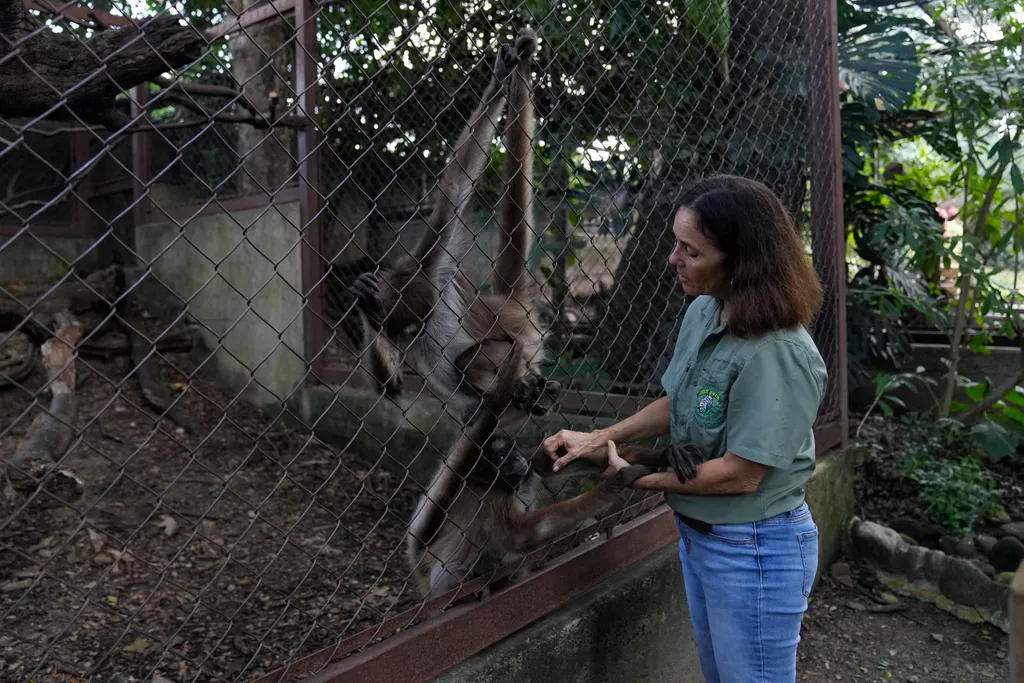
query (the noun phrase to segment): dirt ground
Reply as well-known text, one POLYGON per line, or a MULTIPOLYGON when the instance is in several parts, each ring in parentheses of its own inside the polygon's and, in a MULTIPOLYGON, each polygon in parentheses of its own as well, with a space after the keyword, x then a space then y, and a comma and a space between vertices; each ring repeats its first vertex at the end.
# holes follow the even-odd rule
POLYGON ((801 643, 798 648, 798 681, 889 681, 897 683, 981 683, 985 681, 1008 681, 1008 637, 1000 630, 988 625, 974 625, 961 621, 932 605, 911 599, 901 603, 906 609, 898 612, 874 613, 861 609, 877 603, 866 594, 876 588, 869 570, 854 566, 852 588, 841 584, 826 574, 815 588, 803 626, 801 643))
MULTIPOLYGON (((419 601, 406 579, 402 548, 403 526, 414 502, 414 492, 386 472, 354 469, 346 457, 303 434, 287 432, 273 416, 262 415, 205 380, 197 379, 181 399, 186 412, 202 426, 202 435, 190 436, 164 419, 157 428, 134 380, 123 381, 130 368, 128 358, 78 360, 81 438, 73 443, 64 464, 86 481, 86 499, 71 510, 36 504, 19 509, 0 526, 0 681, 150 680, 155 672, 172 680, 234 681, 251 678, 379 622, 419 601)), ((0 452, 12 452, 35 413, 28 392, 9 387, 0 392, 0 452)), ((180 371, 163 364, 166 386, 184 382, 193 367, 185 353, 165 354, 180 371)), ((30 393, 43 386, 41 371, 25 380, 30 393)))

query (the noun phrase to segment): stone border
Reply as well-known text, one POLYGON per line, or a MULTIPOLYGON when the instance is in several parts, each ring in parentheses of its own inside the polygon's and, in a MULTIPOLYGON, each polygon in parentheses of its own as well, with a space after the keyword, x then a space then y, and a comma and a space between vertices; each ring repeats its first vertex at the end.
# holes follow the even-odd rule
POLYGON ((1010 632, 1009 605, 1009 581, 1001 574, 994 581, 971 560, 948 555, 941 551, 910 544, 895 530, 874 522, 862 520, 854 516, 848 526, 848 537, 856 556, 869 560, 880 569, 880 579, 895 593, 929 602, 963 620, 973 623, 989 623, 1006 633, 1010 632))

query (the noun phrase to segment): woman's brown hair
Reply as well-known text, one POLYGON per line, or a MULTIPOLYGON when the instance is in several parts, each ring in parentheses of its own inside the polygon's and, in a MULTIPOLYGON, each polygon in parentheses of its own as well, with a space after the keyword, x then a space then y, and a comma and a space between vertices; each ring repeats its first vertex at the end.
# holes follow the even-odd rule
POLYGON ((724 266, 730 282, 728 328, 742 338, 756 336, 775 330, 811 325, 821 303, 822 285, 804 249, 795 223, 778 197, 764 184, 750 179, 727 175, 717 175, 702 180, 684 193, 680 207, 693 211, 703 234, 725 255, 724 266))

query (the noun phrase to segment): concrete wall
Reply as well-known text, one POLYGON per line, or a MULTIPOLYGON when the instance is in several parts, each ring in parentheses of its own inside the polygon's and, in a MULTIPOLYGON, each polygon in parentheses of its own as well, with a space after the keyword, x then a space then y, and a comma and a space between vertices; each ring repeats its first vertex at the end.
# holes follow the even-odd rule
POLYGON ((53 282, 68 272, 68 264, 75 263, 76 267, 87 271, 103 265, 98 262, 98 254, 88 254, 83 256, 94 243, 94 238, 48 237, 38 237, 25 233, 12 237, 0 237, 0 284, 19 284, 53 282), (75 262, 79 257, 83 260, 75 262))
MULTIPOLYGON (((433 679, 435 683, 609 683, 651 681, 678 683, 702 682, 682 581, 677 543, 672 543, 604 582, 567 605, 433 679)), ((820 458, 806 495, 819 529, 819 564, 817 580, 839 554, 848 522, 853 516, 854 457, 838 450, 820 458)))
POLYGON ((200 340, 210 355, 209 368, 220 382, 234 391, 244 390, 244 398, 257 405, 273 406, 287 400, 305 376, 303 328, 299 204, 293 203, 266 208, 197 217, 181 228, 172 222, 157 222, 136 226, 135 238, 141 266, 150 266, 152 274, 187 305, 189 316, 199 324, 200 340))
POLYGON ((485 650, 434 679, 435 683, 629 683, 645 681, 672 683, 703 683, 684 592, 677 544, 671 543, 548 616, 485 650))
MULTIPOLYGON (((904 371, 914 372, 918 366, 925 368, 925 374, 938 383, 931 390, 935 397, 926 388, 920 388, 915 392, 902 389, 891 393, 903 400, 909 409, 920 411, 931 410, 936 404, 935 396, 941 396, 947 369, 942 359, 950 357, 950 346, 942 344, 912 344, 913 354, 904 371)), ((962 352, 958 370, 960 374, 976 381, 990 380, 997 383, 1003 378, 1017 374, 1021 368, 1021 354, 1019 349, 1010 347, 994 347, 985 352, 975 352, 965 348, 962 352)), ((873 382, 856 378, 856 383, 851 386, 850 397, 851 407, 862 409, 869 405, 875 395, 873 382)), ((963 389, 957 387, 953 400, 971 403, 963 389)))

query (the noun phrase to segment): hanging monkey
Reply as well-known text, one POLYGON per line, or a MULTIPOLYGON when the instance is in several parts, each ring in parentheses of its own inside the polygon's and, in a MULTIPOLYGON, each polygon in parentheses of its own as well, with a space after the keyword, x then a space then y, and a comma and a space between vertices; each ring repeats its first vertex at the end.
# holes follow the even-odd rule
POLYGON ((364 320, 366 338, 370 340, 368 369, 383 393, 393 398, 402 392, 401 368, 406 363, 424 378, 426 385, 466 423, 497 375, 499 362, 517 342, 524 350, 517 371, 511 406, 529 415, 549 412, 561 390, 560 383, 542 378, 543 340, 535 305, 540 294, 525 265, 532 232, 534 109, 531 84, 531 65, 538 41, 533 30, 523 29, 512 45, 502 45, 494 62, 492 79, 457 143, 454 154, 439 181, 425 234, 410 256, 376 272, 362 273, 356 280, 353 291, 364 320), (491 295, 479 296, 455 259, 467 251, 472 239, 462 220, 475 185, 488 163, 490 146, 497 129, 497 120, 506 102, 504 181, 505 189, 491 295))

